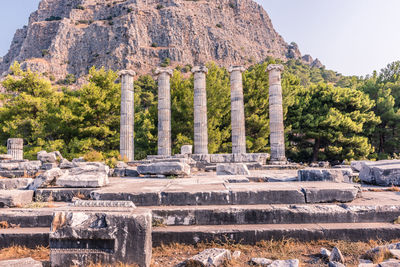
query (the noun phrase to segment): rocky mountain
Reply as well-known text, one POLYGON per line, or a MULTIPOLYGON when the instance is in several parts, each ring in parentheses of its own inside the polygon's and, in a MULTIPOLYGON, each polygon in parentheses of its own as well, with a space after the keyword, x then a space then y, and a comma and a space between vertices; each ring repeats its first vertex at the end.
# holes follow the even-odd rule
POLYGON ((274 30, 271 20, 263 8, 252 0, 42 0, 37 11, 31 14, 28 25, 16 32, 9 51, 0 63, 0 74, 6 72, 14 61, 20 61, 23 67, 28 67, 33 70, 54 75, 57 78, 63 78, 69 73, 79 76, 86 74, 91 66, 104 67, 116 70, 130 67, 139 73, 146 73, 158 65, 192 65, 212 60, 224 66, 235 64, 249 65, 263 60, 268 56, 284 59, 293 58, 301 58, 301 54, 296 44, 287 44, 281 36, 274 30))

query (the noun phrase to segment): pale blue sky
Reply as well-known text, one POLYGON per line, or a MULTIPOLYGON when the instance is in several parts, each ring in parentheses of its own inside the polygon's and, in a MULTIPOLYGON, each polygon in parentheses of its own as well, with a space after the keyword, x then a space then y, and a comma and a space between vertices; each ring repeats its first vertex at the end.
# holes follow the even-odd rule
MULTIPOLYGON (((257 0, 268 12, 276 29, 284 38, 289 43, 293 41, 298 44, 303 54, 311 54, 314 58, 317 57, 329 68, 345 74, 363 75, 370 74, 374 70, 379 70, 391 62, 400 59, 400 0, 257 0)), ((15 30, 27 24, 29 14, 37 8, 39 0, 2 0, 0 12, 0 56, 6 54, 10 45, 15 30)))

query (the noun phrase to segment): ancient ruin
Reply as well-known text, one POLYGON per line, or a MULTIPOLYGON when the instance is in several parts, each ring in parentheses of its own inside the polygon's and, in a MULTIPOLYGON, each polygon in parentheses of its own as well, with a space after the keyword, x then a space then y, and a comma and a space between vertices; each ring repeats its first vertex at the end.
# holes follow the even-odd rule
POLYGON ((22 160, 23 158, 23 139, 19 138, 11 138, 7 140, 7 145, 8 155, 11 155, 13 160, 22 160))

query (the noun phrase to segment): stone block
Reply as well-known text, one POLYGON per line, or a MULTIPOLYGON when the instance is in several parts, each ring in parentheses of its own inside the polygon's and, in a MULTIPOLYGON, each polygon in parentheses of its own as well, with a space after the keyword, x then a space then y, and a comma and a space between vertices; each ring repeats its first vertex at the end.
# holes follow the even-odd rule
POLYGON ((247 164, 239 163, 233 163, 231 164, 218 164, 217 167, 217 175, 250 175, 250 173, 246 165, 247 164))
POLYGON ((31 203, 33 199, 33 195, 34 191, 30 190, 0 190, 0 208, 5 207, 20 207, 25 205, 31 203))
POLYGON ((383 160, 385 161, 369 162, 363 162, 361 170, 359 176, 360 180, 365 183, 383 186, 400 186, 400 160, 383 160))
POLYGON ((147 164, 138 166, 137 169, 138 173, 142 175, 161 175, 172 176, 170 175, 186 176, 190 175, 190 167, 188 164, 179 162, 156 162, 158 163, 147 164))
POLYGON ((8 178, 6 179, 0 179, 0 190, 5 190, 22 189, 26 189, 33 181, 33 179, 29 178, 14 178, 12 179, 8 178))
POLYGON ((299 260, 295 259, 291 260, 277 260, 272 262, 268 267, 299 267, 300 263, 299 260))
POLYGON ((351 168, 353 171, 360 172, 364 163, 368 163, 370 161, 352 161, 351 164, 351 168))
POLYGON ((351 170, 352 169, 319 169, 311 168, 309 169, 303 169, 298 171, 298 175, 299 181, 322 181, 343 182, 350 182, 351 170))
POLYGON ((0 160, 12 160, 13 158, 13 156, 8 154, 0 154, 0 160))
POLYGON ((28 176, 28 175, 27 171, 23 170, 0 170, 0 177, 11 178, 19 178, 23 177, 28 176))
POLYGON ((191 145, 183 145, 181 148, 181 154, 184 155, 189 155, 193 154, 193 146, 191 145))
POLYGON ((42 165, 41 161, 25 161, 23 162, 19 162, 19 169, 21 169, 29 171, 39 171, 41 169, 42 165))
POLYGON ((128 177, 139 177, 140 175, 138 171, 137 172, 137 168, 133 167, 129 167, 127 168, 126 168, 125 172, 125 176, 128 177))
POLYGON ((37 261, 29 257, 29 258, 16 259, 8 260, 4 260, 0 261, 0 267, 41 267, 44 265, 39 261, 37 261))
POLYGON ((33 183, 30 184, 29 189, 32 190, 36 190, 39 188, 44 188, 49 186, 50 185, 55 185, 57 180, 57 179, 66 174, 67 174, 68 171, 64 171, 59 168, 54 168, 44 172, 34 179, 33 183))
POLYGON ((341 188, 341 187, 329 189, 325 188, 309 187, 303 189, 307 203, 323 203, 340 202, 344 203, 353 201, 358 195, 360 191, 360 188, 356 186, 349 188, 341 188))
POLYGON ((115 177, 125 177, 126 173, 126 169, 124 168, 115 168, 113 171, 112 176, 115 177))
POLYGON ((344 263, 345 261, 344 257, 341 252, 337 247, 334 247, 332 251, 331 250, 331 255, 329 257, 329 261, 331 262, 335 262, 344 263))
POLYGON ((43 163, 55 163, 59 160, 60 162, 63 158, 62 155, 58 151, 47 153, 49 152, 43 151, 41 151, 37 153, 37 159, 43 163))
POLYGON ((101 187, 109 184, 108 174, 109 172, 109 167, 103 163, 95 162, 90 162, 88 163, 74 163, 75 167, 65 171, 65 174, 58 178, 56 182, 56 185, 64 187, 73 187, 81 188, 89 187, 87 188, 97 187, 101 187))
POLYGON ((51 266, 56 267, 77 265, 86 267, 88 263, 115 264, 119 262, 126 264, 136 264, 140 267, 149 267, 151 262, 152 248, 151 231, 152 220, 151 211, 147 210, 123 209, 113 212, 105 211, 100 209, 95 211, 60 211, 55 213, 50 233, 50 254, 51 266))
POLYGON ((221 266, 225 263, 224 262, 229 260, 232 258, 231 253, 230 251, 226 249, 212 248, 211 249, 207 249, 187 260, 182 264, 178 265, 181 266, 188 266, 186 267, 195 266, 214 266, 216 267, 221 266))
POLYGON ((263 266, 269 266, 273 261, 269 259, 265 258, 251 258, 251 260, 249 262, 250 265, 263 266))
POLYGON ((62 169, 69 169, 74 167, 74 163, 71 162, 66 159, 62 159, 59 166, 62 169))
POLYGON ((57 164, 55 163, 44 163, 42 166, 43 169, 46 170, 50 170, 54 168, 57 168, 57 164))

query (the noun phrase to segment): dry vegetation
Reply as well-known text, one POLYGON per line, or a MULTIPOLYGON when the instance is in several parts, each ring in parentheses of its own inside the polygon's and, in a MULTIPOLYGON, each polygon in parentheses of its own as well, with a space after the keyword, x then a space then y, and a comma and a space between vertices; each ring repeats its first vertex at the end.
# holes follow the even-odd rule
MULTIPOLYGON (((228 242, 224 244, 211 243, 207 244, 202 243, 195 246, 191 245, 173 244, 168 246, 164 245, 153 249, 153 254, 152 267, 171 267, 208 248, 212 248, 216 247, 229 249, 233 252, 237 250, 241 251, 240 258, 225 263, 224 267, 239 267, 248 266, 247 263, 252 257, 263 257, 275 260, 278 259, 300 259, 302 267, 311 267, 326 266, 327 262, 320 258, 320 249, 323 247, 331 250, 335 246, 341 250, 345 258, 347 267, 358 266, 358 258, 372 259, 375 263, 381 262, 388 258, 388 251, 382 250, 377 254, 366 254, 367 251, 375 247, 385 245, 390 243, 399 242, 400 240, 394 240, 390 242, 375 241, 363 242, 332 241, 324 240, 308 242, 302 242, 289 239, 281 241, 263 241, 254 246, 247 245, 235 244, 228 242)), ((42 247, 35 249, 31 249, 15 246, 16 247, 7 248, 0 250, 0 260, 30 257, 41 261, 49 260, 49 249, 42 247)), ((128 265, 121 263, 113 265, 95 264, 89 264, 88 267, 135 267, 135 265, 128 265)))
POLYGON ((376 192, 400 192, 400 187, 392 186, 393 187, 385 188, 371 188, 367 189, 367 191, 376 192))

